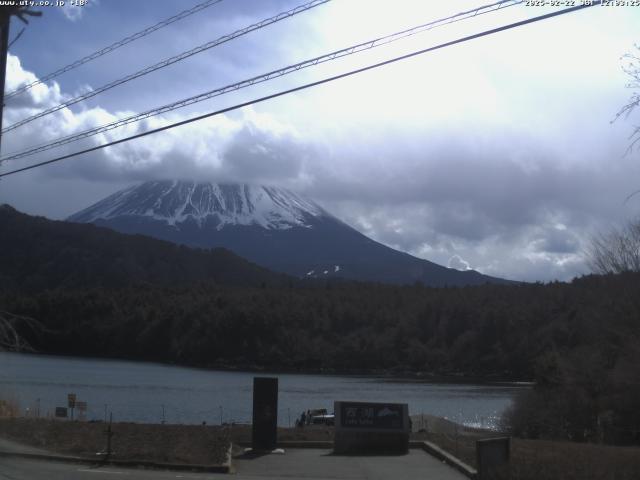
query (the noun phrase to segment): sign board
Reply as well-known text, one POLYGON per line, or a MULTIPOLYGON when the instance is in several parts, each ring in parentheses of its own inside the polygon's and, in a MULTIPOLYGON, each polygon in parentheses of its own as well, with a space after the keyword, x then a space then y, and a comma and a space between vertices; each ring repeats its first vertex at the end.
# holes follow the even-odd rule
POLYGON ((349 453, 353 452, 370 453, 404 453, 408 451, 410 429, 407 404, 400 404, 369 402, 346 402, 337 401, 334 403, 335 423, 334 452, 339 453, 349 453))
POLYGON ((67 416, 67 408, 65 407, 56 407, 55 412, 55 416, 57 417, 66 418, 67 416))
POLYGON ((262 450, 271 451, 275 449, 277 445, 277 424, 278 390, 278 378, 254 377, 253 390, 253 412, 252 435, 252 448, 255 450, 262 450))
POLYGON ((87 409, 87 402, 85 401, 78 401, 76 402, 75 403, 75 408, 76 408, 81 412, 86 411, 87 409))
POLYGON ((478 440, 476 442, 477 480, 483 480, 491 478, 501 470, 508 468, 510 453, 510 437, 501 437, 497 438, 478 440))
POLYGON ((69 393, 68 396, 68 407, 70 408, 74 408, 75 406, 76 398, 76 394, 74 393, 69 393))
POLYGON ((403 404, 386 404, 368 403, 340 402, 340 411, 341 427, 346 428, 381 429, 403 429, 404 414, 403 404))

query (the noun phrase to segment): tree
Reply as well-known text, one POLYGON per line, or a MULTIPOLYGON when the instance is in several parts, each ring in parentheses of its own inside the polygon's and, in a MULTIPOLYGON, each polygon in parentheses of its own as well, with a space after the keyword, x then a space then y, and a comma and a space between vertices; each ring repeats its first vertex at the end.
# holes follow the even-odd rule
POLYGON ((6 350, 11 351, 35 351, 30 344, 19 331, 19 325, 22 330, 27 329, 35 332, 43 330, 42 324, 33 319, 28 317, 17 315, 4 311, 0 311, 0 351, 6 350))
POLYGON ((629 271, 640 272, 640 218, 631 222, 621 229, 615 229, 608 233, 596 236, 592 239, 590 248, 588 251, 588 260, 593 272, 601 274, 629 272, 629 271))
MULTIPOLYGON (((592 238, 590 247, 587 252, 588 262, 593 271, 600 274, 619 273, 633 271, 640 272, 640 217, 620 229, 615 229, 606 234, 600 234, 592 238)), ((628 118, 636 108, 640 106, 640 45, 635 44, 636 53, 628 53, 621 58, 626 62, 621 68, 630 79, 625 87, 634 90, 629 100, 617 113, 613 121, 617 120, 622 117, 628 118)), ((629 153, 640 139, 640 126, 635 126, 631 137, 632 141, 628 149, 629 153)), ((626 198, 627 200, 640 192, 638 189, 626 198)))
MULTIPOLYGON (((622 117, 628 118, 635 109, 640 105, 640 45, 635 45, 636 49, 639 53, 628 53, 621 58, 626 62, 622 67, 623 71, 627 74, 630 79, 626 86, 628 88, 634 90, 628 102, 617 113, 613 121, 615 121, 622 117)), ((636 126, 631 137, 633 140, 629 147, 630 151, 640 139, 640 126, 636 126)))

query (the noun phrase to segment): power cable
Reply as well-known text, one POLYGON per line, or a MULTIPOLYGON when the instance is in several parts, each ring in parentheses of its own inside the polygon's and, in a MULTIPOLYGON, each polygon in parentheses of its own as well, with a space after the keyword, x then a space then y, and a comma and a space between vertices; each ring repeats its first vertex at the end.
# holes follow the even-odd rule
POLYGON ((430 30, 434 28, 492 12, 496 10, 523 3, 525 0, 508 0, 497 2, 479 7, 398 32, 361 43, 270 72, 168 104, 97 127, 65 137, 59 139, 53 142, 43 144, 10 154, 3 158, 0 158, 0 162, 22 158, 118 128, 122 126, 197 103, 279 77, 313 66, 394 42, 407 37, 430 30))
POLYGON ((22 27, 22 28, 19 32, 14 38, 8 45, 8 49, 9 48, 21 37, 24 32, 26 28, 27 27, 22 27))
POLYGON ((259 103, 340 79, 348 77, 440 49, 467 42, 472 40, 519 27, 595 6, 600 5, 602 0, 596 0, 592 3, 580 5, 505 25, 447 42, 390 59, 306 84, 215 111, 127 137, 41 162, 25 167, 0 174, 0 178, 64 160, 153 134, 242 108, 250 105, 259 103))
POLYGON ((290 10, 283 12, 254 24, 223 36, 217 39, 184 52, 104 85, 96 89, 62 103, 19 121, 9 126, 2 130, 3 134, 45 116, 95 96, 103 92, 178 62, 244 35, 316 7, 332 0, 312 0, 309 2, 298 6, 290 10))
POLYGON ((223 0, 209 0, 200 3, 189 9, 185 10, 141 31, 131 35, 80 59, 73 62, 43 77, 22 86, 5 95, 5 99, 9 99, 26 91, 39 84, 44 83, 65 73, 130 43, 169 25, 216 4, 223 0))

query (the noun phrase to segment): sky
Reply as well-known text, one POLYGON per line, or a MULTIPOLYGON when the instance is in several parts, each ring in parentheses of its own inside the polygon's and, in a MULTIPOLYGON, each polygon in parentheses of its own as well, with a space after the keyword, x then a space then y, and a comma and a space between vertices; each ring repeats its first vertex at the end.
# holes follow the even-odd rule
MULTIPOLYGON (((640 212, 640 195, 624 200, 640 187, 640 151, 628 149, 640 112, 612 121, 633 94, 623 56, 637 51, 640 7, 594 7, 442 49, 353 76, 61 162, 0 179, 0 201, 27 213, 61 220, 120 189, 145 180, 170 179, 266 184, 289 188, 311 198, 339 218, 379 242, 446 266, 522 281, 566 281, 589 272, 585 254, 591 237, 635 219, 640 212)), ((2 156, 349 46, 481 6, 485 2, 460 0, 332 0, 44 117, 2 135, 2 156)), ((287 0, 225 0, 6 101, 4 127, 158 62, 304 3, 287 0)), ((199 3, 200 0, 89 0, 84 6, 40 7, 43 17, 33 19, 10 48, 6 81, 7 92, 199 3)), ((0 173, 243 102, 485 30, 558 10, 554 7, 533 7, 522 4, 424 32, 385 46, 329 62, 27 158, 2 162, 0 173)), ((10 39, 24 26, 13 19, 10 39)))

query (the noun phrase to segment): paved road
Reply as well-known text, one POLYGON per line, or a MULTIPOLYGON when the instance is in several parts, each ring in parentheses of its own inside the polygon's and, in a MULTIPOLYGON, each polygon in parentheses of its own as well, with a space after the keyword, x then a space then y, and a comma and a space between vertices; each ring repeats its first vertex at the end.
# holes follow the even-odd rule
POLYGON ((251 459, 235 458, 234 463, 238 473, 237 478, 258 479, 264 480, 292 478, 322 480, 328 479, 373 480, 391 479, 396 480, 421 480, 426 478, 436 480, 466 480, 467 477, 419 449, 411 449, 409 454, 389 456, 353 456, 333 455, 330 450, 314 449, 290 449, 283 455, 272 454, 251 459))
POLYGON ((4 457, 0 457, 0 480, 99 480, 103 479, 142 480, 150 480, 154 479, 165 480, 181 478, 187 480, 223 478, 233 478, 222 474, 217 475, 200 473, 190 473, 137 469, 125 469, 114 467, 102 467, 98 468, 72 463, 64 463, 4 457))
POLYGON ((0 438, 0 451, 5 452, 14 452, 34 454, 51 454, 48 451, 29 446, 6 439, 0 438))
POLYGON ((333 456, 329 450, 311 449, 290 449, 283 455, 267 455, 251 458, 234 458, 234 464, 238 474, 233 475, 136 469, 128 469, 110 466, 102 467, 94 467, 71 463, 64 463, 8 457, 0 457, 0 480, 99 480, 103 478, 110 478, 126 480, 177 479, 194 480, 199 479, 278 480, 295 478, 314 480, 344 479, 351 480, 380 480, 384 479, 409 480, 429 478, 435 480, 465 480, 466 477, 420 450, 411 450, 408 455, 396 456, 333 456))

